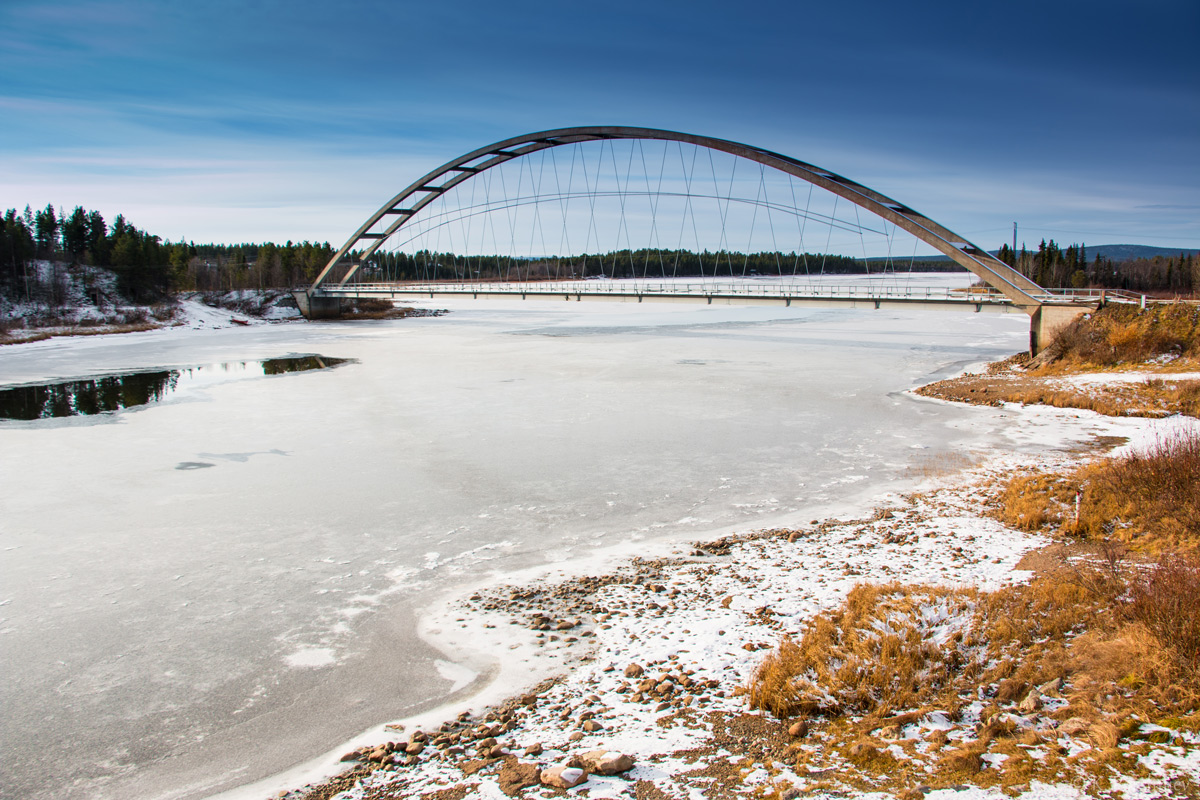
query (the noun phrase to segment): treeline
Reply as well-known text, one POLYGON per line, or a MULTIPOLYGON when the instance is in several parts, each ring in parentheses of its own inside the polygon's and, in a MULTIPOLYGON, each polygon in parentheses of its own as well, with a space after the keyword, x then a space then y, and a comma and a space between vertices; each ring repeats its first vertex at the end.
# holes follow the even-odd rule
POLYGON ((820 274, 861 274, 888 271, 956 271, 962 269, 950 262, 862 260, 838 255, 788 252, 763 252, 747 254, 732 251, 702 252, 662 249, 626 250, 570 257, 520 258, 493 255, 463 256, 446 252, 419 251, 415 253, 377 252, 365 261, 360 271, 364 279, 391 280, 526 280, 604 277, 617 278, 734 277, 820 274))
POLYGON ((89 290, 95 276, 87 267, 110 268, 117 276, 117 291, 130 301, 144 303, 160 300, 173 291, 186 290, 211 291, 299 286, 312 280, 335 252, 328 243, 245 244, 225 245, 170 242, 130 224, 121 214, 109 226, 100 212, 77 207, 68 214, 49 205, 40 211, 8 209, 0 227, 0 295, 12 301, 42 299, 53 305, 62 304, 64 285, 58 265, 83 269, 83 283, 89 290), (53 263, 49 278, 32 268, 37 259, 53 263))
POLYGON ((1100 256, 1089 262, 1084 244, 1073 244, 1063 249, 1052 239, 1048 242, 1043 239, 1036 252, 1022 247, 1018 253, 1006 244, 1001 247, 998 258, 1042 286, 1048 288, 1090 288, 1119 289, 1137 292, 1168 293, 1186 295, 1200 293, 1200 257, 1185 253, 1174 256, 1158 256, 1117 261, 1100 256))

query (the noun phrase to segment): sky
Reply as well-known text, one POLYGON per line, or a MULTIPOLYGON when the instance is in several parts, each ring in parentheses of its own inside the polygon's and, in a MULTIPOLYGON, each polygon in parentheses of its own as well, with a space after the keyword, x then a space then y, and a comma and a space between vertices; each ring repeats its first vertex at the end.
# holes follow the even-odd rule
POLYGON ((177 242, 326 241, 339 246, 382 203, 429 169, 483 145, 527 132, 579 125, 626 125, 669 129, 745 142, 818 164, 891 196, 988 249, 1010 240, 1017 221, 1021 240, 1200 248, 1200 4, 1196 0, 951 2, 616 0, 594 3, 371 0, 0 0, 0 209, 85 206, 177 242))

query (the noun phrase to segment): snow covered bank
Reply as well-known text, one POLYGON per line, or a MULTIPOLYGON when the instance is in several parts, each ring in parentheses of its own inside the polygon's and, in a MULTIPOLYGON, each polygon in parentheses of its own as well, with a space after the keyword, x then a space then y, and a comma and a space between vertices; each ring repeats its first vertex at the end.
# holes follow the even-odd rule
MULTIPOLYGON (((364 734, 342 748, 364 762, 333 782, 287 794, 292 797, 370 800, 381 797, 553 797, 554 789, 513 784, 521 764, 549 767, 597 749, 628 754, 637 764, 619 776, 592 775, 580 786, 591 797, 891 797, 892 793, 853 788, 836 776, 853 766, 828 752, 828 768, 813 773, 793 768, 787 725, 759 712, 750 712, 743 692, 764 654, 784 634, 795 635, 814 614, 838 606, 860 582, 891 582, 991 589, 1029 576, 1015 567, 1023 556, 1049 540, 1010 529, 982 513, 992 483, 1020 469, 1064 469, 1080 460, 1080 449, 1102 437, 1127 439, 1127 448, 1139 447, 1181 428, 1197 429, 1198 421, 1176 417, 1161 421, 1111 418, 1085 411, 1015 406, 1010 436, 979 465, 962 474, 929 482, 919 494, 879 496, 855 515, 820 516, 793 529, 757 531, 694 544, 663 545, 632 560, 575 565, 570 572, 544 569, 517 575, 505 586, 483 586, 428 610, 423 628, 428 639, 471 671, 495 670, 493 680, 472 698, 364 734), (372 747, 388 740, 399 743, 383 757, 372 747)), ((1144 772, 1117 779, 1126 797, 1154 797, 1200 781, 1200 735, 1172 730, 1147 757, 1124 751, 1144 772)), ((260 796, 343 769, 336 751, 304 769, 223 797, 260 796)), ((1022 797, 1088 797, 1086 788, 1033 782, 1016 790, 1022 797)), ((1053 745, 1075 753, 1089 748, 1085 731, 1064 728, 1044 733, 1053 745)), ((963 787, 921 793, 930 798, 997 798, 1007 796, 1000 788, 963 787)), ((952 726, 933 721, 909 731, 921 753, 923 740, 952 726)), ((895 746, 894 757, 912 758, 895 746)))

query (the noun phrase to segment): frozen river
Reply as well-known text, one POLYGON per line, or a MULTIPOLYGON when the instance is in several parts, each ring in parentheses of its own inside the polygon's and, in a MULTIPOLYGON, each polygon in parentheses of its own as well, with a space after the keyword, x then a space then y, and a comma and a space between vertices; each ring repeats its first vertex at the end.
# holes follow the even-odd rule
POLYGON ((288 324, 209 331, 179 330, 44 342, 0 349, 0 384, 313 353, 358 361, 332 369, 263 378, 235 371, 137 410, 84 418, 0 423, 0 693, 4 798, 199 798, 279 772, 370 727, 445 700, 455 677, 413 633, 416 611, 435 594, 472 579, 624 545, 632 555, 647 538, 695 536, 727 527, 758 528, 896 487, 945 452, 984 446, 1001 424, 989 410, 952 408, 899 393, 964 364, 1009 354, 1025 347, 1029 321, 1023 314, 462 300, 436 302, 449 316, 363 323, 288 324))

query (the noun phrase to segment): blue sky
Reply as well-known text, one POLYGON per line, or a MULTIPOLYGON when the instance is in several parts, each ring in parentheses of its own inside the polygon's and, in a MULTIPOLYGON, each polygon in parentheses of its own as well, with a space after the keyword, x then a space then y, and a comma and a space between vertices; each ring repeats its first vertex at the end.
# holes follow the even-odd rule
POLYGON ((667 128, 747 142, 798 157, 872 186, 989 248, 1009 240, 1014 219, 1024 239, 1200 247, 1200 4, 1196 0, 951 2, 726 2, 651 0, 590 3, 245 0, 0 1, 0 208, 85 205, 170 238, 199 241, 328 240, 338 245, 387 198, 429 169, 477 146, 530 131, 575 125, 614 124, 667 128))

